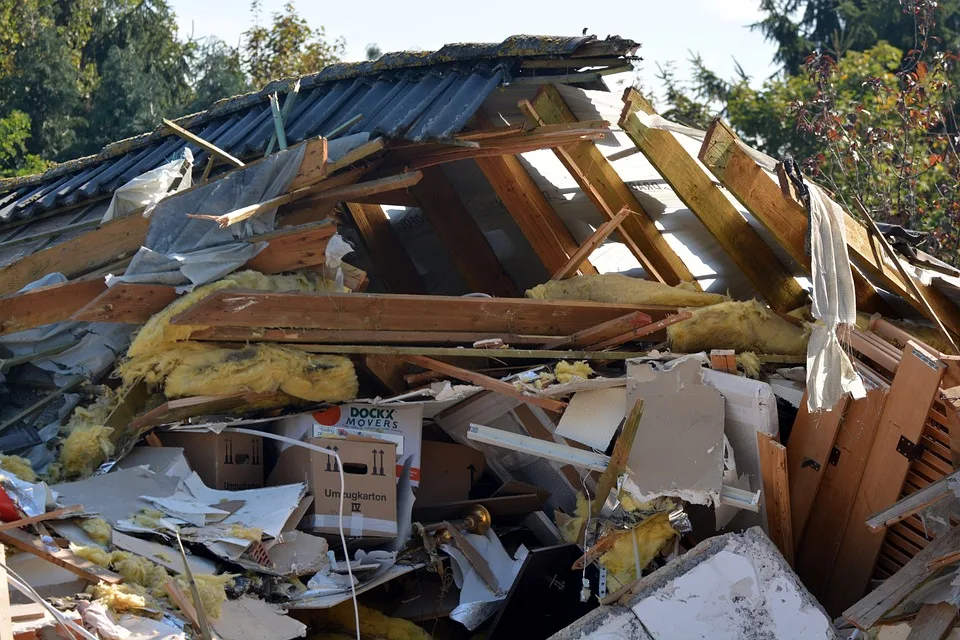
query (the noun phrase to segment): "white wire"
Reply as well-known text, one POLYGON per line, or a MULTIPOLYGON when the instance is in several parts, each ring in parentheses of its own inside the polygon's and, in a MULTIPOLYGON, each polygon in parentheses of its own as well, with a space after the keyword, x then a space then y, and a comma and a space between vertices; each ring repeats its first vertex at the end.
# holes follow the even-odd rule
POLYGON ((315 451, 331 455, 335 458, 339 472, 340 488, 338 519, 338 529, 346 561, 348 575, 350 581, 355 623, 356 639, 361 640, 359 618, 359 613, 355 582, 353 577, 350 558, 347 547, 343 524, 343 513, 345 486, 345 476, 342 462, 337 452, 305 442, 267 432, 237 427, 228 427, 223 430, 264 437, 288 443, 292 445, 299 446, 315 451))

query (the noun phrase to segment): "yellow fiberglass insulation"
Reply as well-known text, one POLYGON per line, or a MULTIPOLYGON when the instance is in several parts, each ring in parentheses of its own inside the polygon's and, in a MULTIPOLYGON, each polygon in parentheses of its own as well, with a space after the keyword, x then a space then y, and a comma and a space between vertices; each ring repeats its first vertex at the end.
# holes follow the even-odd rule
POLYGON ((103 545, 107 545, 111 542, 112 536, 112 528, 106 521, 101 518, 89 518, 81 521, 80 526, 96 543, 103 545))
POLYGON ((85 425, 73 429, 63 441, 59 459, 62 466, 62 471, 67 479, 81 478, 91 475, 99 462, 113 454, 114 446, 109 437, 114 429, 101 425, 85 425))
MULTIPOLYGON (((315 402, 337 402, 354 399, 358 390, 358 382, 353 364, 348 358, 333 355, 311 354, 294 348, 264 343, 236 349, 218 348, 211 345, 203 350, 185 352, 180 361, 166 375, 164 390, 168 398, 201 395, 227 395, 241 391, 268 393, 281 391, 291 396, 315 402)), ((171 350, 178 351, 179 345, 171 350)))
POLYGON ((37 476, 28 460, 19 456, 0 454, 0 469, 11 473, 21 480, 31 483, 37 481, 37 476))
POLYGON ((160 528, 159 520, 164 517, 164 513, 158 510, 146 508, 142 508, 138 513, 132 515, 131 520, 134 524, 147 528, 156 530, 160 528))
POLYGON ((112 611, 120 613, 145 609, 148 605, 146 596, 142 589, 135 585, 123 584, 110 584, 102 582, 91 586, 92 593, 95 599, 112 611))
MULTIPOLYGON (((638 558, 641 569, 645 568, 656 556, 660 549, 677 534, 669 521, 670 501, 658 503, 667 509, 652 514, 631 530, 616 530, 606 534, 616 537, 613 546, 599 558, 599 562, 623 585, 636 578, 636 566, 638 558), (634 554, 634 537, 637 543, 637 555, 634 554)), ((559 526, 560 533, 565 541, 582 544, 582 540, 576 540, 588 510, 588 502, 581 492, 577 497, 576 515, 559 526)), ((625 510, 630 512, 643 511, 654 507, 655 503, 638 503, 625 491, 621 497, 621 502, 625 510)))
MULTIPOLYGON (((927 345, 932 348, 947 354, 951 354, 953 350, 952 346, 946 341, 941 333, 936 328, 927 325, 923 325, 908 321, 884 318, 889 323, 911 335, 914 339, 927 345)), ((869 330, 869 325, 872 317, 866 313, 858 312, 856 323, 857 328, 865 332, 869 330)))
POLYGON ((215 291, 232 288, 272 291, 317 291, 330 289, 333 285, 313 272, 287 275, 264 275, 250 270, 232 274, 222 280, 202 286, 176 300, 151 318, 139 332, 128 350, 126 359, 116 367, 126 386, 140 379, 153 384, 163 384, 167 398, 202 395, 227 395, 243 391, 270 393, 278 391, 309 401, 344 401, 356 397, 358 384, 352 362, 343 356, 315 355, 280 345, 262 344, 236 349, 221 348, 212 343, 188 341, 189 335, 204 327, 193 325, 171 325, 170 320, 215 291))
MULTIPOLYGON (((219 575, 207 574, 194 574, 193 578, 198 590, 203 609, 212 619, 219 619, 222 612, 222 604, 227 601, 226 588, 232 585, 237 575, 224 573, 219 575)), ((196 606, 193 596, 193 592, 189 580, 181 574, 176 580, 190 602, 196 606)))
POLYGON ((805 356, 810 329, 799 327, 784 320, 755 300, 743 302, 726 302, 697 309, 686 309, 694 315, 690 318, 667 327, 668 340, 673 351, 681 353, 691 353, 716 349, 732 349, 739 353, 749 351, 766 354, 805 356))
POLYGON ((665 284, 618 274, 604 274, 600 275, 584 275, 562 280, 552 280, 526 291, 525 297, 546 300, 575 300, 627 304, 658 304, 685 307, 696 307, 716 304, 727 300, 726 296, 698 291, 690 284, 684 283, 674 287, 665 284))
POLYGON ((761 363, 756 353, 748 351, 736 354, 736 362, 744 371, 746 377, 759 380, 760 376, 761 363))
POLYGON ((560 361, 555 367, 554 372, 557 382, 562 383, 567 383, 575 378, 588 379, 594 372, 590 366, 584 361, 576 361, 572 363, 565 361, 560 361))
POLYGON ((258 542, 262 540, 263 533, 262 529, 254 527, 248 527, 238 524, 232 524, 227 532, 227 536, 258 542))
MULTIPOLYGON (((376 610, 359 604, 360 636, 365 639, 406 640, 431 640, 431 634, 407 619, 390 617, 376 610)), ((353 605, 352 601, 348 600, 331 608, 321 611, 321 616, 327 626, 333 627, 336 631, 346 631, 352 634, 356 634, 353 605)))

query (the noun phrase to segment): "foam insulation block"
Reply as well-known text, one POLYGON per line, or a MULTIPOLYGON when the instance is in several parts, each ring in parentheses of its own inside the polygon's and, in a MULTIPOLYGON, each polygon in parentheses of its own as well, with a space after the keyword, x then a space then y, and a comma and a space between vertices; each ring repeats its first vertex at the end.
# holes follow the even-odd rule
POLYGON ((651 362, 628 361, 627 407, 633 407, 638 399, 644 399, 644 409, 639 429, 627 465, 632 471, 632 479, 640 491, 638 499, 647 501, 660 496, 674 496, 693 503, 708 505, 717 503, 722 482, 723 466, 724 400, 717 390, 704 384, 702 367, 696 359, 677 360, 670 370, 657 371, 651 362))
POLYGON ((703 542, 659 570, 641 579, 626 602, 653 640, 697 639, 726 640, 806 640, 839 638, 824 610, 805 588, 771 541, 759 528, 754 527, 741 534, 729 534, 715 537, 703 542))
POLYGON ((628 304, 658 304, 685 307, 698 307, 720 303, 726 300, 725 296, 697 291, 692 285, 684 283, 674 287, 665 284, 618 274, 602 274, 600 275, 584 275, 562 280, 551 280, 526 291, 526 297, 545 300, 574 300, 628 304))
POLYGON ((724 302, 707 307, 686 309, 694 315, 690 318, 667 327, 667 336, 673 350, 680 353, 692 353, 714 349, 732 349, 739 353, 748 351, 763 354, 790 355, 806 355, 809 330, 786 321, 755 300, 743 302, 724 302))

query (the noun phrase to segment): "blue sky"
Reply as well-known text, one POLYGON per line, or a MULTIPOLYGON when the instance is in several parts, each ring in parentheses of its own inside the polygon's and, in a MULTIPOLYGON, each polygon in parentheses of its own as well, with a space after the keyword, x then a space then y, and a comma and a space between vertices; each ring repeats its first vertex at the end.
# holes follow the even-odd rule
MULTIPOLYGON (((776 70, 771 63, 773 47, 746 26, 758 19, 759 0, 636 0, 630 3, 608 0, 589 2, 566 0, 532 3, 509 2, 501 0, 467 3, 436 0, 364 0, 356 2, 322 2, 301 0, 295 4, 299 13, 314 26, 325 26, 328 36, 346 38, 348 60, 363 60, 366 44, 377 43, 384 52, 415 49, 432 50, 451 42, 497 42, 513 34, 579 35, 584 28, 600 38, 613 33, 642 43, 641 81, 646 89, 659 89, 654 77, 657 63, 676 61, 679 78, 687 77, 689 50, 699 53, 711 68, 728 78, 734 74, 734 57, 758 84, 776 70)), ((249 3, 242 0, 172 0, 182 38, 215 36, 235 46, 252 23, 249 3)), ((262 0, 264 20, 283 7, 283 0, 262 0)))

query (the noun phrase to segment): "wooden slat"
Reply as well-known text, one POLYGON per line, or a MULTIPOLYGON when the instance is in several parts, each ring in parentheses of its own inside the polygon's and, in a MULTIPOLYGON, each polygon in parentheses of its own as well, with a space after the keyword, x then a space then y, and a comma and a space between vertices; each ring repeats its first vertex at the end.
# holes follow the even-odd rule
POLYGON ((438 372, 458 380, 466 381, 497 393, 515 398, 527 403, 539 406, 550 411, 561 411, 566 407, 566 403, 552 399, 526 395, 519 392, 513 385, 491 377, 423 356, 403 356, 406 361, 426 369, 438 372))
POLYGON ((579 268, 581 273, 585 273, 582 266, 592 252, 600 246, 613 232, 617 230, 628 216, 637 214, 624 206, 612 219, 608 220, 599 226, 590 237, 586 239, 566 263, 553 273, 552 280, 564 279, 575 274, 579 268))
MULTIPOLYGON (((576 241, 522 164, 518 156, 507 155, 475 159, 477 164, 503 204, 513 218, 550 274, 563 267, 569 257, 576 253, 578 248, 576 241)), ((587 260, 577 264, 583 274, 597 274, 597 270, 587 260)))
POLYGON ((178 298, 175 287, 166 285, 119 283, 110 288, 74 313, 71 317, 72 320, 92 322, 113 322, 143 324, 153 315, 178 298))
POLYGON ((954 627, 958 611, 956 606, 945 602, 934 604, 924 604, 910 625, 911 629, 906 640, 944 640, 954 627))
MULTIPOLYGON (((773 184, 772 178, 740 149, 737 135, 718 119, 711 127, 701 149, 700 159, 736 195, 744 190, 771 194, 765 208, 752 213, 779 241, 795 260, 809 269, 809 257, 805 255, 804 246, 808 225, 804 208, 797 202, 780 194, 779 200, 773 196, 768 184, 773 184), (742 185, 738 188, 728 185, 726 180, 735 175, 742 185)), ((902 297, 924 315, 926 310, 922 302, 916 299, 895 268, 884 259, 881 248, 872 242, 866 228, 847 213, 844 220, 846 236, 851 259, 868 275, 887 289, 902 297)), ((960 309, 932 285, 917 283, 926 298, 948 328, 955 332, 960 331, 960 309)), ((859 308, 877 310, 875 296, 859 282, 855 273, 859 308)))
POLYGON ((827 610, 837 610, 847 606, 863 593, 867 586, 885 535, 870 531, 864 522, 879 506, 890 504, 898 499, 911 462, 896 449, 902 436, 914 443, 919 440, 928 411, 936 393, 945 368, 943 364, 922 351, 915 343, 911 342, 906 347, 888 397, 847 524, 824 600, 827 610))
POLYGON ((556 349, 569 346, 581 346, 594 343, 614 337, 637 328, 645 326, 651 322, 650 316, 641 312, 632 312, 625 315, 578 332, 574 334, 555 339, 544 343, 542 349, 556 349))
POLYGON ((827 586, 857 492, 884 405, 887 393, 886 389, 868 389, 866 398, 851 402, 836 438, 835 446, 840 452, 835 464, 828 464, 808 517, 797 553, 796 569, 807 588, 819 599, 827 586))
POLYGON ((570 301, 548 301, 529 299, 481 298, 392 294, 330 293, 294 293, 225 290, 215 292, 172 320, 173 324, 278 328, 290 327, 312 329, 423 331, 487 331, 528 334, 568 335, 637 310, 657 319, 662 318, 676 308, 656 305, 633 305, 570 301))
POLYGON ((960 528, 955 527, 933 541, 894 575, 842 613, 844 619, 864 631, 875 625, 886 612, 894 608, 918 586, 930 577, 931 571, 927 566, 927 562, 945 554, 960 547, 960 528))
POLYGON ((20 528, 32 524, 49 520, 62 518, 70 514, 84 511, 81 504, 57 509, 36 515, 9 522, 0 523, 0 531, 20 528))
POLYGON ((423 169, 423 180, 411 190, 422 212, 437 234, 461 276, 473 292, 480 292, 498 296, 516 297, 520 292, 506 272, 481 231, 440 168, 423 169))
POLYGON ((167 401, 159 406, 143 413, 130 422, 129 428, 134 431, 140 431, 150 427, 174 422, 197 416, 223 414, 248 406, 263 406, 274 405, 279 400, 291 398, 284 393, 255 393, 241 392, 225 396, 197 396, 167 401))
POLYGON ((202 148, 209 154, 215 156, 221 160, 235 167, 243 167, 244 163, 235 157, 211 143, 174 123, 174 122, 163 117, 162 121, 173 133, 185 140, 202 148))
POLYGON ((661 332, 667 327, 692 317, 692 313, 687 311, 682 311, 652 323, 634 329, 606 340, 587 346, 591 350, 604 350, 611 349, 641 338, 653 339, 654 334, 661 332))
POLYGON ((768 434, 757 431, 757 435, 759 451, 764 503, 766 508, 768 527, 771 539, 789 564, 794 565, 794 541, 791 518, 788 472, 787 465, 787 449, 768 434))
POLYGON ((10 588, 8 581, 6 551, 4 546, 0 544, 0 640, 14 640, 13 629, 12 627, 14 618, 10 602, 10 588))
POLYGON ((960 394, 958 389, 955 387, 944 392, 944 413, 948 429, 949 437, 949 444, 951 455, 952 464, 955 469, 960 469, 960 394))
POLYGON ((391 293, 425 293, 426 289, 412 260, 397 235, 380 205, 348 203, 347 207, 357 227, 363 242, 380 278, 386 285, 391 293))
POLYGON ((34 555, 66 570, 90 582, 95 583, 102 581, 112 584, 116 584, 124 581, 122 577, 114 573, 76 555, 68 549, 49 548, 38 538, 17 529, 0 532, 0 543, 34 555))
POLYGON ((470 345, 483 339, 501 339, 506 345, 541 345, 550 340, 556 340, 554 336, 525 335, 513 333, 471 332, 389 331, 294 329, 257 329, 238 327, 211 327, 191 333, 190 339, 223 342, 255 342, 356 344, 361 343, 386 344, 407 344, 470 345))
POLYGON ((564 359, 609 361, 614 360, 624 360, 646 356, 648 352, 613 351, 553 350, 511 348, 498 349, 461 347, 445 347, 410 345, 388 345, 310 344, 292 343, 291 347, 311 353, 342 354, 373 354, 398 356, 419 355, 443 358, 466 357, 477 357, 501 360, 508 359, 520 359, 525 360, 538 359, 545 360, 564 359))
MULTIPOLYGON (((593 142, 581 142, 556 148, 554 152, 586 195, 606 218, 611 219, 624 205, 638 214, 624 221, 622 237, 631 251, 652 278, 673 285, 683 282, 696 282, 693 274, 669 245, 633 192, 593 142)), ((574 122, 578 120, 554 86, 547 85, 541 88, 526 115, 533 124, 557 124, 574 122)))
POLYGON ((288 187, 287 191, 293 191, 322 180, 327 175, 328 143, 326 139, 319 137, 307 141, 302 161, 297 175, 288 187))
POLYGON ((791 431, 787 446, 788 468, 790 484, 791 513, 794 530, 794 542, 798 547, 805 526, 822 480, 828 466, 828 461, 839 431, 840 425, 849 400, 849 396, 844 396, 838 404, 830 411, 810 413, 807 403, 807 394, 805 393, 791 431))
POLYGON ((295 271, 324 264, 327 242, 338 231, 334 223, 327 222, 303 227, 294 227, 257 238, 252 238, 247 242, 265 241, 269 242, 268 246, 256 256, 243 265, 243 269, 250 269, 267 274, 295 271))
POLYGON ((635 90, 628 89, 624 97, 627 104, 619 124, 683 202, 699 219, 748 278, 756 289, 774 309, 787 313, 807 303, 808 297, 789 269, 782 264, 773 251, 683 147, 670 131, 648 128, 642 122, 634 110, 654 114, 652 106, 635 90))
POLYGON ((59 284, 35 289, 29 291, 0 298, 0 335, 11 333, 65 320, 74 312, 106 290, 106 286, 102 279, 59 284))

